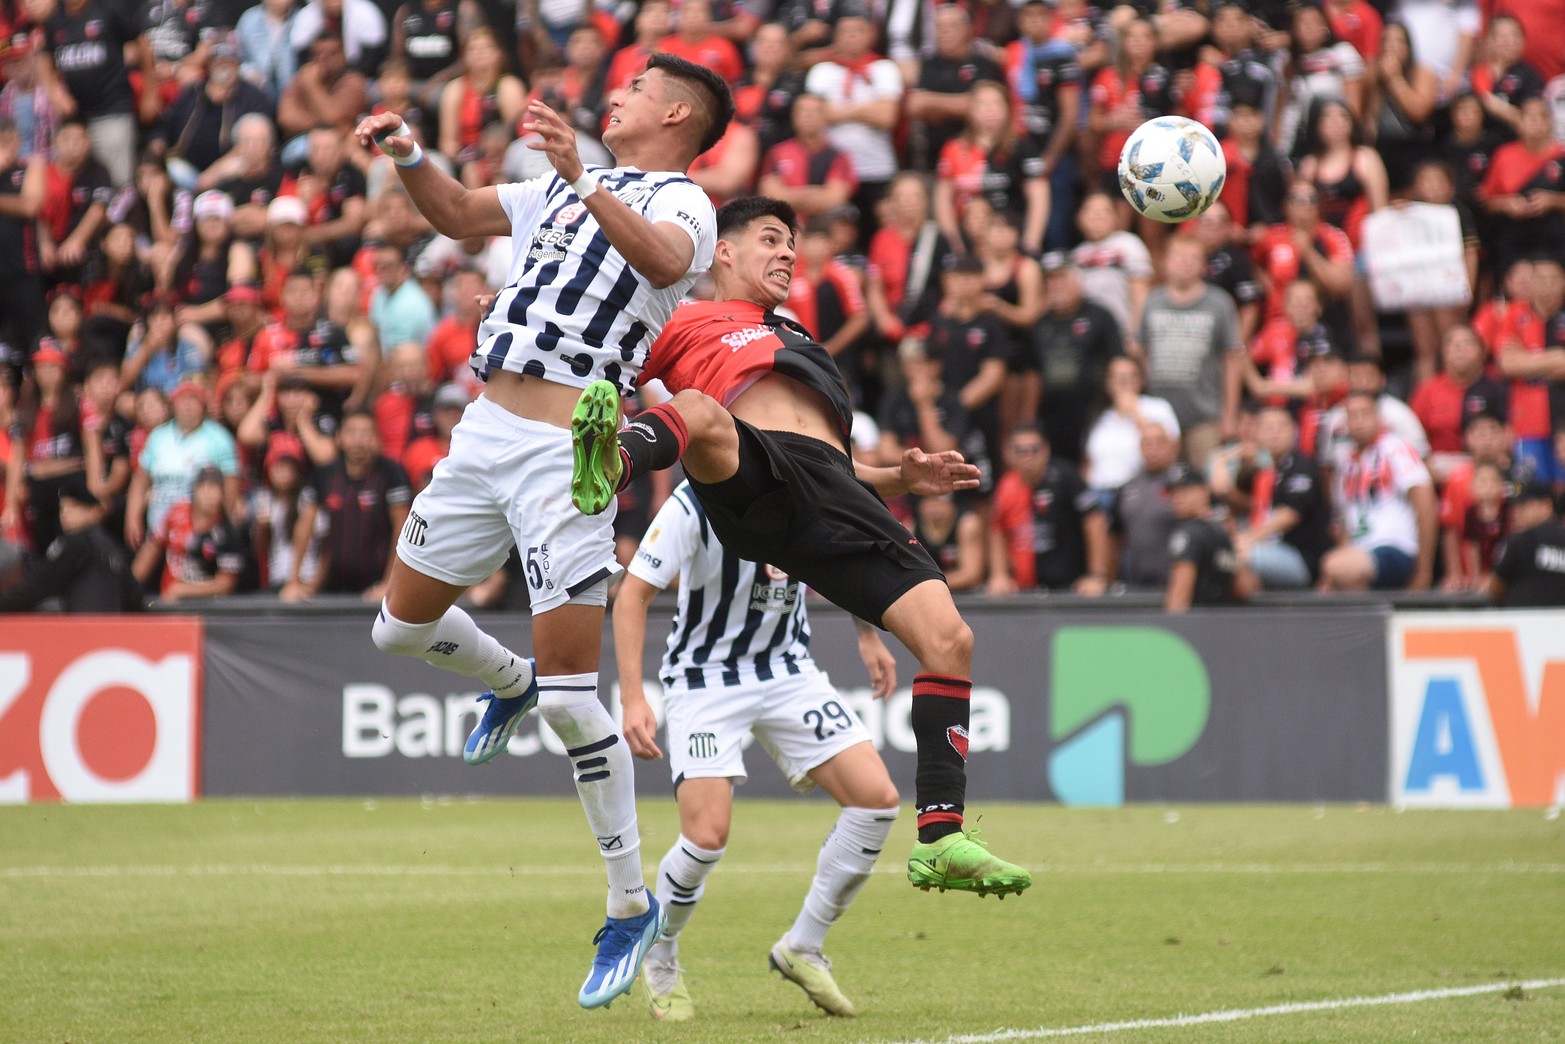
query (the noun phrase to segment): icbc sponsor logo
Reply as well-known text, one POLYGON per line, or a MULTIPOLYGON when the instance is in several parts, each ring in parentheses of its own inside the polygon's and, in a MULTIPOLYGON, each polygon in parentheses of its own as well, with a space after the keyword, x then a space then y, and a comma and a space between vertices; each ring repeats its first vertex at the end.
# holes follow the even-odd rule
POLYGON ((133 802, 191 800, 198 794, 201 630, 198 620, 69 617, 49 620, 11 618, 0 637, 0 803, 23 803, 32 801, 133 802))

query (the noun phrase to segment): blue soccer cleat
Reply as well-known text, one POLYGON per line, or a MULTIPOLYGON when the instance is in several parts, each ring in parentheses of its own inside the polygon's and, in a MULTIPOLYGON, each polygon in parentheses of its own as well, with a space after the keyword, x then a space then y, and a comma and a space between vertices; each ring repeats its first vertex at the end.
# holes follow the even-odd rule
POLYGON ((535 661, 528 659, 534 670, 534 679, 519 697, 499 698, 492 692, 486 692, 478 698, 485 707, 481 719, 465 743, 463 755, 464 761, 471 766, 484 764, 505 751, 509 740, 515 733, 523 716, 536 705, 539 698, 535 661))
POLYGON ((653 895, 648 891, 649 910, 638 917, 619 919, 609 918, 594 937, 598 951, 588 976, 579 993, 579 1004, 584 1008, 606 1007, 616 998, 630 991, 641 970, 646 956, 666 925, 666 915, 653 895))

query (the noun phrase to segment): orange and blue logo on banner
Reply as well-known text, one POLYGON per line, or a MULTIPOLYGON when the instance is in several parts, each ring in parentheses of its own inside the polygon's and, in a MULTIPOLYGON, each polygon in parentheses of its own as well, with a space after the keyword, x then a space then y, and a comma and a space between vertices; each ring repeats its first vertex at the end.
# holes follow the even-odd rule
POLYGON ((1392 802, 1429 807, 1537 807, 1555 805, 1565 800, 1565 614, 1554 612, 1489 612, 1452 614, 1396 614, 1390 632, 1392 802))
POLYGON ((60 801, 101 802, 188 801, 199 794, 202 625, 195 618, 35 617, 8 617, 0 634, 0 803, 60 801))

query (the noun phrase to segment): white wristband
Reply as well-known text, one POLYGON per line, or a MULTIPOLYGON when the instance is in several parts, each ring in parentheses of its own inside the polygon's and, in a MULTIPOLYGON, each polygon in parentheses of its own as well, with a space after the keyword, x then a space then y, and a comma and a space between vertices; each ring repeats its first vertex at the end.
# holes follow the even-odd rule
POLYGON ((570 183, 573 191, 581 201, 585 201, 588 197, 598 190, 599 186, 597 179, 589 172, 584 170, 583 174, 570 183))
POLYGON ((416 141, 412 142, 412 152, 406 157, 399 157, 386 148, 385 142, 390 137, 395 136, 407 138, 411 141, 412 137, 411 130, 404 120, 395 128, 375 138, 376 147, 393 160, 394 164, 400 167, 415 167, 423 162, 423 151, 421 147, 416 141))

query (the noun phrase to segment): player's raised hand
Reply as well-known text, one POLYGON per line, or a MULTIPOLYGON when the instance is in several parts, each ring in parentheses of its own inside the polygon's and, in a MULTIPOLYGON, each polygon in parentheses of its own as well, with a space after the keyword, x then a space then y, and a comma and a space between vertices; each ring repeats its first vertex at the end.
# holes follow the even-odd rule
POLYGON ((956 491, 978 489, 980 472, 975 465, 967 463, 960 452, 952 450, 929 454, 915 447, 904 452, 900 467, 902 479, 910 493, 925 496, 937 496, 956 491))
POLYGON ((412 154, 415 144, 411 137, 395 133, 405 125, 400 113, 382 112, 367 117, 359 123, 354 133, 361 145, 367 149, 376 147, 394 158, 406 158, 412 154))
POLYGON ((648 760, 660 759, 663 755, 655 740, 657 722, 654 713, 646 700, 624 700, 622 695, 623 731, 631 751, 636 757, 648 760))
POLYGON ((574 182, 584 174, 584 166, 578 155, 575 129, 550 106, 537 99, 529 104, 522 122, 522 132, 538 134, 540 140, 528 143, 528 148, 544 152, 561 178, 568 182, 574 182))

